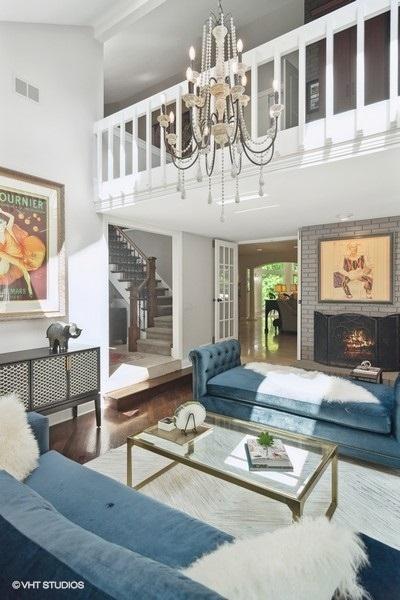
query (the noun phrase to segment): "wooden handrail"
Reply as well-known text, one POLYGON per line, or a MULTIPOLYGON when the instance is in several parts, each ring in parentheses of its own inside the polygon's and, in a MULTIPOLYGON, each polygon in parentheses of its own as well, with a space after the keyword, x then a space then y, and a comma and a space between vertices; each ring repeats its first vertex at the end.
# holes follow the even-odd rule
POLYGON ((145 269, 146 276, 139 286, 129 288, 130 318, 128 336, 128 350, 131 352, 137 352, 137 342, 140 337, 140 324, 138 316, 139 304, 143 290, 147 290, 147 323, 148 327, 154 327, 154 319, 157 315, 156 272, 156 257, 147 257, 141 249, 131 240, 122 227, 115 227, 115 230, 121 235, 128 245, 135 253, 139 255, 145 265, 145 269))
POLYGON ((115 225, 115 229, 118 233, 122 234, 121 235, 132 249, 140 255, 143 260, 147 262, 148 258, 144 253, 135 243, 125 232, 125 231, 122 227, 116 226, 115 225))

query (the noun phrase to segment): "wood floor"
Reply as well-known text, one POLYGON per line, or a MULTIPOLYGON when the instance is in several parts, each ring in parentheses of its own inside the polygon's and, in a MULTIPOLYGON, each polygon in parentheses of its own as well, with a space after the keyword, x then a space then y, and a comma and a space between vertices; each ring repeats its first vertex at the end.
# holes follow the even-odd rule
MULTIPOLYGON (((103 400, 102 428, 96 429, 94 413, 89 413, 81 416, 77 419, 68 421, 52 426, 50 432, 50 447, 75 461, 83 464, 125 443, 127 436, 138 432, 155 423, 161 418, 172 415, 177 406, 192 398, 191 382, 187 379, 182 381, 172 381, 169 386, 162 385, 159 389, 155 388, 150 398, 138 394, 138 400, 125 412, 118 412, 107 400, 103 400)), ((272 330, 265 337, 263 320, 252 322, 240 322, 240 339, 242 347, 242 362, 263 361, 281 364, 292 364, 296 358, 296 335, 290 334, 282 334, 275 336, 272 330)))

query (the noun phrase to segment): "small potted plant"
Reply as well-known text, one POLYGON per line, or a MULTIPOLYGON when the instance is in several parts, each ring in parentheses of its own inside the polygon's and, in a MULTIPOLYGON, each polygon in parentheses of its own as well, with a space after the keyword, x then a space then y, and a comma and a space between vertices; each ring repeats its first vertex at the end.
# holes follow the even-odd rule
POLYGON ((266 431, 263 431, 259 436, 257 440, 260 445, 266 448, 272 446, 274 442, 274 437, 266 431))

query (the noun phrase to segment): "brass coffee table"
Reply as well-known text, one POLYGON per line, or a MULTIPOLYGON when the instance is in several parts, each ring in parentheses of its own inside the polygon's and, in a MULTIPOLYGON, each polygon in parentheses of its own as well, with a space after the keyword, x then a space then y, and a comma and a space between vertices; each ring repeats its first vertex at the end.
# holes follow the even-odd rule
POLYGON ((326 470, 331 467, 331 502, 325 514, 330 519, 338 504, 338 461, 337 446, 326 441, 257 424, 219 415, 208 413, 206 422, 214 428, 210 434, 189 444, 188 452, 184 455, 166 446, 162 439, 155 438, 151 443, 141 433, 127 437, 127 484, 132 487, 133 457, 133 447, 136 446, 167 458, 173 461, 134 487, 140 489, 178 464, 182 464, 280 502, 286 504, 292 513, 293 520, 297 520, 302 516, 305 502, 326 470), (249 471, 244 445, 247 436, 257 436, 260 432, 266 430, 283 441, 293 465, 293 470, 272 470, 259 472, 249 471))

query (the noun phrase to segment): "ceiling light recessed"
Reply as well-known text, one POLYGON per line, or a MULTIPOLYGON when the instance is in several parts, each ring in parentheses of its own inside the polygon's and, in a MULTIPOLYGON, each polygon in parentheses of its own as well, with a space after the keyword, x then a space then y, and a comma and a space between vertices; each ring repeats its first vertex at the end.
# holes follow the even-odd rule
POLYGON ((257 211, 269 209, 276 208, 280 206, 279 204, 274 204, 276 205, 272 205, 257 207, 249 208, 241 210, 236 210, 234 214, 241 214, 241 213, 257 211))
POLYGON ((343 222, 344 221, 348 221, 354 218, 354 214, 352 213, 343 213, 345 214, 340 214, 336 215, 336 218, 343 222))
MULTIPOLYGON (((260 197, 259 193, 253 193, 248 195, 242 196, 240 197, 240 201, 241 203, 247 201, 258 199, 260 199, 260 197)), ((225 198, 224 203, 226 205, 235 203, 235 199, 234 197, 230 197, 226 199, 225 198)), ((216 201, 217 205, 221 206, 223 202, 222 203, 222 199, 220 199, 216 201)), ((269 195, 264 193, 263 199, 264 198, 265 198, 269 196, 269 195)))

